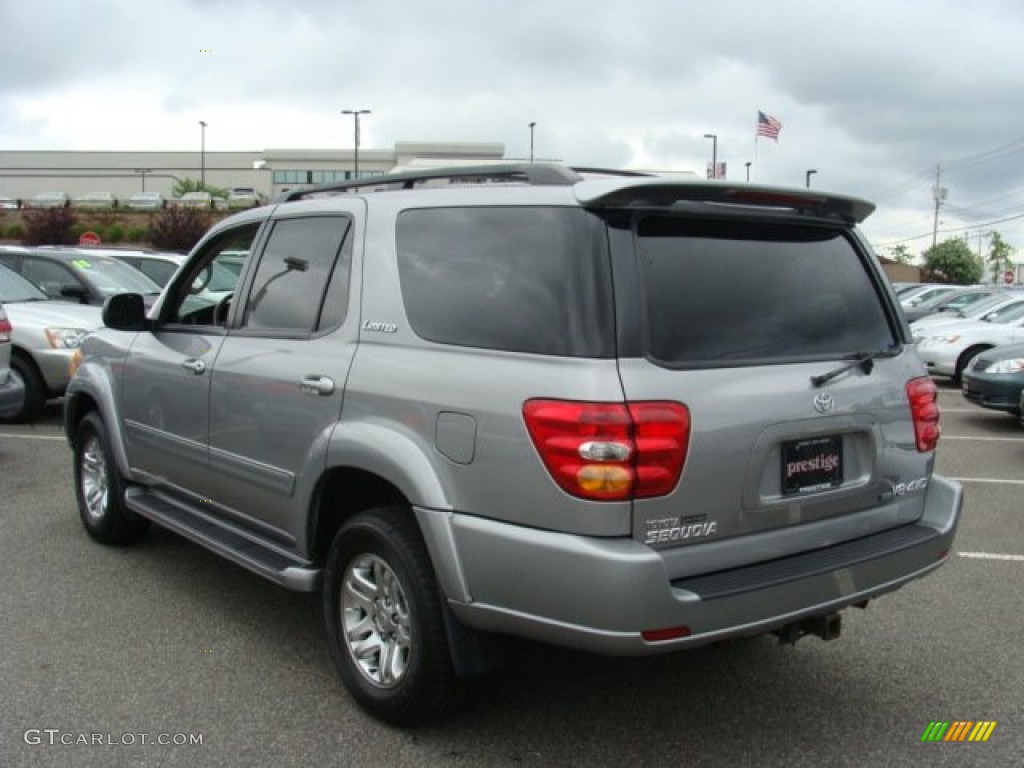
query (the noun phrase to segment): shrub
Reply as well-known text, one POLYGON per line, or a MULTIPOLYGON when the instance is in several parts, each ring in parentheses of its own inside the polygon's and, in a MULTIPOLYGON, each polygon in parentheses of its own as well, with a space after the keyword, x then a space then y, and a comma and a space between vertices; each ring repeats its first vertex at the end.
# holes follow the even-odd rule
POLYGON ((209 216, 196 209, 184 208, 170 208, 152 217, 149 233, 149 240, 155 248, 179 251, 189 251, 205 233, 211 223, 209 216))
POLYGON ((117 243, 123 241, 125 236, 125 232, 124 228, 117 224, 115 224, 109 227, 106 240, 112 243, 117 243))
POLYGON ((128 229, 126 235, 126 241, 133 243, 143 243, 147 241, 148 235, 148 231, 146 227, 138 226, 133 226, 128 229))
POLYGON ((19 223, 13 223, 6 228, 6 238, 14 240, 22 240, 25 233, 25 229, 23 225, 19 223))
POLYGON ((55 208, 31 209, 24 213, 23 218, 25 227, 24 242, 29 245, 64 245, 76 242, 71 231, 72 227, 77 223, 77 219, 72 209, 68 207, 53 207, 55 208))

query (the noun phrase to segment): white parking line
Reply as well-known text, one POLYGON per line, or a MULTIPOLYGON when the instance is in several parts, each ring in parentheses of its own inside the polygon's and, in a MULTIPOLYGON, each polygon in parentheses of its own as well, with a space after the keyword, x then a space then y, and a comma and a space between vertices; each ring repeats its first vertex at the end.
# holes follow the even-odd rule
POLYGON ((15 433, 0 433, 0 439, 18 439, 41 440, 65 440, 65 437, 58 435, 51 436, 47 435, 21 434, 15 433))
POLYGON ((1003 554, 974 552, 956 552, 961 557, 976 559, 999 560, 1007 561, 1024 562, 1024 555, 1003 554))

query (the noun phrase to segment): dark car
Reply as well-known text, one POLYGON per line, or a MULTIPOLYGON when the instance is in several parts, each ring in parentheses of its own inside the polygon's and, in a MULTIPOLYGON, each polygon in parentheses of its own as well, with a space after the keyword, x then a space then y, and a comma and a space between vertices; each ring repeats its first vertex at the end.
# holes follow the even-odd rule
POLYGON ((138 270, 112 257, 70 249, 32 248, 2 248, 0 252, 0 263, 22 276, 37 286, 49 297, 76 301, 80 303, 102 306, 107 297, 121 293, 130 292, 142 294, 148 306, 159 294, 160 286, 138 270))
POLYGON ((1022 418, 1020 403, 1024 386, 1024 344, 1013 344, 994 347, 978 356, 971 367, 962 374, 963 394, 966 399, 980 406, 1013 414, 1022 418))

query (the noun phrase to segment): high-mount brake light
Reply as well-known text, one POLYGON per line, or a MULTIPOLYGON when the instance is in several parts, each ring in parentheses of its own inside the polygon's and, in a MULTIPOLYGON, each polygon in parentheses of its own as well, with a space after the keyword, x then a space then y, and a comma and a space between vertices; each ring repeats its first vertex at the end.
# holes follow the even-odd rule
POLYGON ((921 452, 929 452, 935 450, 941 433, 939 422, 938 391, 934 382, 928 376, 909 380, 906 385, 906 391, 911 411, 917 450, 921 452))
POLYGON ((686 406, 675 402, 651 401, 619 403, 586 402, 536 399, 525 402, 523 409, 526 426, 543 463, 556 483, 569 494, 581 498, 600 501, 617 501, 660 496, 670 493, 678 483, 686 457, 690 434, 690 416, 686 406))

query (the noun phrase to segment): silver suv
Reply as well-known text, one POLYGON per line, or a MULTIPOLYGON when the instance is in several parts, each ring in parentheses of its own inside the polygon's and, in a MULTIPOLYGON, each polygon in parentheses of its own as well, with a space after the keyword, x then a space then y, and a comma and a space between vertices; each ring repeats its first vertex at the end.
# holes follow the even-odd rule
POLYGON ((230 217, 207 233, 147 316, 140 296, 114 296, 105 307, 106 328, 89 337, 65 401, 65 429, 74 453, 75 488, 85 529, 99 542, 122 545, 140 537, 150 522, 166 527, 287 588, 322 592, 327 639, 342 680, 362 707, 390 722, 408 724, 440 716, 452 702, 461 677, 481 670, 496 637, 510 635, 608 654, 656 654, 737 636, 775 632, 783 641, 839 635, 839 614, 936 570, 948 558, 963 499, 960 485, 932 474, 939 431, 936 389, 912 347, 897 301, 855 225, 872 211, 870 203, 820 192, 576 170, 537 164, 403 174, 293 192, 274 204, 230 217), (213 304, 198 297, 223 258, 245 259, 232 294, 213 304))

